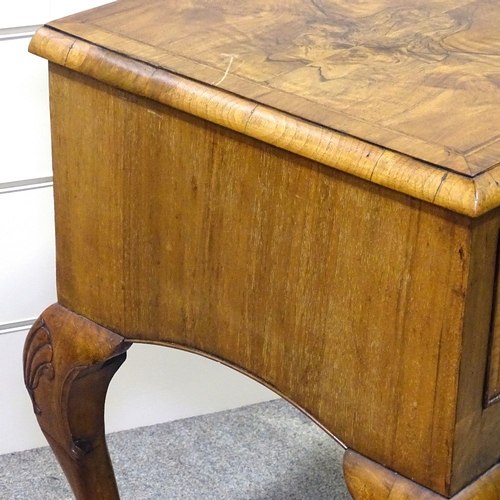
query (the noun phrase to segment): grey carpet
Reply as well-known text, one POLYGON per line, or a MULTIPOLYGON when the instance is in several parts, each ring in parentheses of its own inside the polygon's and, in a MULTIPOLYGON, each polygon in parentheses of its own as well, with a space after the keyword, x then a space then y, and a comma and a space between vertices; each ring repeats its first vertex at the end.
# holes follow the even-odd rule
MULTIPOLYGON (((277 400, 222 412, 110 434, 108 440, 122 500, 144 500, 148 499, 185 500, 350 500, 343 481, 341 467, 343 450, 313 423, 290 405, 281 400, 277 400)), ((48 447, 0 456, 0 500, 71 500, 73 496, 59 467, 48 447)))

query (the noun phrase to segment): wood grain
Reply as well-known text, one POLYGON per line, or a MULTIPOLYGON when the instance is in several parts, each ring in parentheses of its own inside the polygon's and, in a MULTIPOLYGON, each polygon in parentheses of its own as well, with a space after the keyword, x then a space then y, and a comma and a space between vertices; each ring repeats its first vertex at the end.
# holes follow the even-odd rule
MULTIPOLYGON (((408 479, 375 463, 348 449, 345 454, 343 463, 344 475, 349 491, 355 500, 445 500, 445 497, 419 485, 408 479)), ((452 497, 452 500, 500 500, 500 466, 497 465, 488 471, 471 485, 452 497)))
POLYGON ((453 467, 454 475, 459 482, 456 486, 468 484, 462 480, 469 474, 479 476, 489 467, 498 461, 500 445, 500 436, 497 430, 500 422, 500 404, 495 404, 485 408, 485 399, 488 399, 488 386, 485 382, 489 377, 488 358, 492 349, 490 340, 492 320, 495 315, 494 303, 495 271, 498 252, 498 236, 500 229, 500 221, 497 213, 493 213, 478 220, 473 224, 470 257, 471 255, 462 338, 462 361, 458 397, 453 467))
MULTIPOLYGON (((494 168, 473 177, 461 175, 425 162, 367 142, 364 136, 359 139, 323 126, 319 123, 307 121, 299 114, 292 115, 259 103, 255 97, 249 100, 158 68, 158 62, 148 62, 148 56, 141 51, 131 57, 101 48, 99 44, 112 46, 112 35, 108 33, 95 41, 96 45, 48 28, 41 28, 30 44, 31 51, 52 61, 127 91, 147 97, 255 138, 378 184, 466 215, 476 217, 500 205, 500 170, 494 168), (134 58, 139 57, 145 59, 139 61, 134 58)), ((90 39, 94 29, 85 24, 64 24, 67 30, 90 39), (87 35, 82 30, 91 31, 87 35)), ((214 81, 220 80, 224 74, 219 71, 209 77, 214 81)), ((274 100, 271 104, 286 109, 279 100, 274 100)), ((126 52, 122 47, 114 47, 119 52, 126 52)), ((310 108, 310 102, 300 108, 310 108)), ((287 97, 286 102, 293 101, 292 97, 287 97)), ((245 95, 244 85, 240 94, 245 95)), ((147 50, 157 50, 149 46, 147 50)))
POLYGON ((485 398, 485 404, 488 406, 500 400, 500 252, 500 244, 497 244, 497 252, 495 269, 494 273, 493 296, 493 302, 491 326, 489 346, 488 371, 487 384, 485 398))
POLYGON ((194 348, 243 368, 290 398, 348 445, 444 493, 449 486, 465 290, 467 283, 470 240, 468 219, 329 168, 153 102, 123 92, 57 66, 51 66, 51 77, 57 237, 58 294, 60 303, 133 340, 168 342, 194 348))
POLYGON ((500 9, 495 3, 448 0, 437 3, 430 0, 379 0, 370 4, 328 0, 316 1, 293 0, 280 5, 257 0, 238 4, 228 0, 157 1, 137 4, 121 3, 50 24, 54 27, 129 56, 232 92, 370 142, 467 175, 474 175, 497 165, 500 154, 500 136, 495 125, 500 119, 499 39, 497 32, 500 9))
MULTIPOLYGON (((58 297, 60 304, 131 341, 171 345, 205 354, 246 372, 295 403, 356 453, 346 455, 351 487, 359 499, 453 498, 498 500, 499 473, 480 476, 500 461, 500 404, 489 404, 498 384, 497 275, 500 222, 500 145, 496 124, 500 116, 498 6, 493 2, 380 0, 376 2, 312 1, 266 2, 124 0, 50 24, 36 33, 29 50, 50 60, 50 76, 57 247, 58 297), (369 479, 370 489, 358 485, 369 479)), ((41 336, 44 359, 50 354, 41 336)), ((40 407, 32 389, 35 410, 40 407)))

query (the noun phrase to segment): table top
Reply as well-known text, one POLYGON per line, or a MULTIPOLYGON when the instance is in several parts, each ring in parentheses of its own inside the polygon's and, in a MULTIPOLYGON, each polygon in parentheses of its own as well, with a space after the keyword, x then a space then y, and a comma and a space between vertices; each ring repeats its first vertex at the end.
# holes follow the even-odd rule
POLYGON ((206 118, 364 178, 467 215, 478 216, 500 205, 500 134, 497 127, 500 117, 500 4, 487 0, 473 2, 462 0, 379 0, 372 2, 352 2, 345 0, 290 0, 286 2, 215 0, 122 0, 48 24, 32 44, 32 51, 50 60, 171 105, 173 99, 165 95, 165 85, 179 89, 180 82, 190 87, 199 103, 219 103, 206 118), (110 62, 114 65, 136 75, 136 83, 115 80, 103 70, 89 69, 89 59, 110 62), (138 82, 138 74, 151 80, 162 78, 163 91, 145 90, 146 84, 138 82), (232 107, 232 117, 221 119, 221 99, 226 107, 232 107), (293 127, 294 137, 283 138, 283 128, 293 127), (53 48, 56 36, 66 51, 53 48), (149 73, 138 63, 153 69, 149 73), (280 130, 275 121, 284 122, 280 130))

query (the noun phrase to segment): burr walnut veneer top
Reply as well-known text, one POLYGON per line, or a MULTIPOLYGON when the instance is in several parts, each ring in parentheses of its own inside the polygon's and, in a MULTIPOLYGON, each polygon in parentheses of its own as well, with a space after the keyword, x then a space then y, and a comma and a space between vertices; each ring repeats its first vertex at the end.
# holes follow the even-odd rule
POLYGON ((345 0, 290 0, 285 2, 214 0, 123 0, 54 22, 41 29, 32 44, 31 50, 57 63, 128 90, 149 97, 371 181, 470 216, 478 216, 500 204, 500 135, 498 127, 500 120, 500 5, 491 1, 443 0, 379 0, 370 2, 345 0), (181 91, 191 97, 178 97, 181 91))

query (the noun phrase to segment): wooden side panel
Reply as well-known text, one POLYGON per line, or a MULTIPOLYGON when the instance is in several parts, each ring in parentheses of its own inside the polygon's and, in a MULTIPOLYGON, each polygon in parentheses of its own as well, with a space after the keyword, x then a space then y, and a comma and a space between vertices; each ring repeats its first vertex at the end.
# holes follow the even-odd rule
POLYGON ((58 289, 61 304, 131 339, 170 342, 200 350, 245 369, 288 396, 353 449, 444 495, 449 491, 463 317, 470 250, 469 219, 369 183, 151 101, 138 98, 62 68, 52 66, 51 82, 56 202, 58 289))
POLYGON ((500 405, 495 404, 485 408, 485 392, 487 400, 490 389, 495 388, 489 383, 494 382, 495 364, 498 360, 495 351, 491 351, 491 372, 488 367, 488 357, 490 349, 496 342, 496 333, 491 344, 490 338, 496 281, 495 272, 497 264, 498 238, 500 225, 499 212, 497 210, 475 222, 472 234, 471 261, 470 274, 465 313, 459 395, 459 404, 457 410, 457 429, 455 437, 452 484, 453 493, 469 483, 472 477, 477 477, 500 459, 500 405))
POLYGON ((496 265, 494 283, 492 317, 490 339, 490 345, 488 367, 487 384, 485 398, 485 403, 487 406, 500 400, 500 292, 499 288, 500 272, 500 255, 499 251, 500 247, 500 236, 497 245, 496 265))

